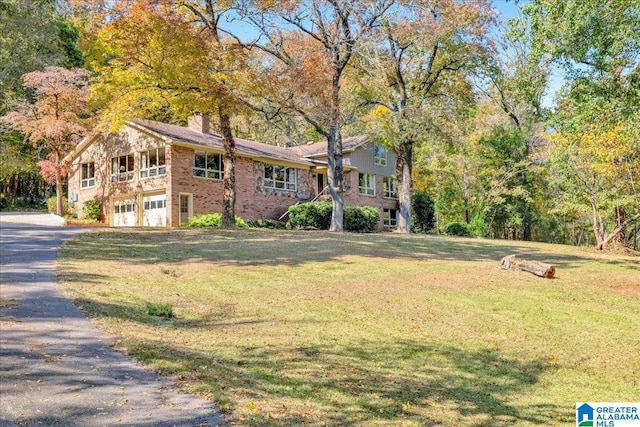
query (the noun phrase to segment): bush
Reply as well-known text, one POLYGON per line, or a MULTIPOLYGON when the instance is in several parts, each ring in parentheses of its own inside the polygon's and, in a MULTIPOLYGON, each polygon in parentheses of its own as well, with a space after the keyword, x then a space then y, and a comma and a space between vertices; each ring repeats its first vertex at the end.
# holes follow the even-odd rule
MULTIPOLYGON (((46 202, 48 211, 49 213, 53 213, 55 214, 57 209, 57 205, 56 207, 57 201, 56 196, 51 196, 53 197, 48 198, 46 202)), ((66 216, 70 213, 68 200, 64 196, 62 199, 62 212, 61 216, 65 217, 66 216)))
POLYGON ((459 222, 454 222, 449 224, 445 228, 445 234, 449 235, 460 236, 470 236, 470 232, 467 224, 459 222))
POLYGON ((425 233, 432 230, 435 223, 435 218, 434 201, 428 193, 424 192, 415 192, 412 196, 412 230, 415 232, 425 233))
POLYGON ((246 221, 241 218, 237 216, 235 216, 235 223, 236 227, 243 228, 248 228, 248 225, 246 221))
POLYGON ((13 204, 9 199, 2 195, 0 195, 0 211, 6 210, 10 210, 13 208, 13 204))
POLYGON ((192 217, 190 221, 187 224, 188 227, 214 227, 220 226, 222 216, 218 213, 211 214, 205 214, 192 217))
MULTIPOLYGON (((221 225, 222 215, 219 213, 215 213, 211 214, 205 214, 196 216, 191 219, 186 225, 188 227, 218 227, 221 225)), ((242 218, 235 216, 235 225, 240 228, 247 228, 248 226, 246 222, 242 218)))
POLYGON ((101 205, 99 200, 93 199, 94 200, 89 200, 84 203, 83 209, 83 213, 86 218, 98 222, 101 218, 101 205))
POLYGON ((484 217, 479 215, 472 218, 470 223, 468 226, 471 235, 478 237, 488 237, 489 235, 488 227, 485 222, 484 217))
POLYGON ((344 206, 344 221, 343 225, 345 231, 364 232, 371 232, 377 230, 379 224, 380 212, 377 208, 369 206, 344 206))
MULTIPOLYGON (((332 209, 332 202, 326 201, 303 203, 289 207, 289 223, 292 228, 302 228, 311 227, 324 230, 329 229, 331 223, 332 209)), ((368 206, 344 206, 344 212, 343 225, 345 231, 367 232, 374 231, 378 228, 380 212, 377 208, 368 206)))
POLYGON ((157 303, 147 302, 146 305, 148 315, 156 317, 160 317, 164 318, 169 319, 174 317, 173 308, 170 303, 157 303))
POLYGON ((313 202, 297 204, 289 207, 289 223, 291 227, 298 228, 313 227, 319 229, 329 229, 331 223, 332 209, 332 202, 326 201, 321 201, 317 202, 313 202))
POLYGON ((286 228, 284 223, 280 221, 271 219, 259 219, 257 220, 247 220, 246 223, 248 227, 255 228, 280 229, 284 229, 286 228))

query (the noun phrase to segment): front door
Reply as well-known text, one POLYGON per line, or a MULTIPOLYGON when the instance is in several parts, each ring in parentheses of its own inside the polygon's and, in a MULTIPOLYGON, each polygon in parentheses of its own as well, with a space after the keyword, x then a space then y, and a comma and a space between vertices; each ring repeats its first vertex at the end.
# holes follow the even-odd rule
POLYGON ((180 225, 187 224, 190 220, 192 216, 192 194, 180 194, 180 225))
POLYGON ((325 187, 325 175, 321 173, 318 173, 317 176, 317 194, 321 194, 325 187))

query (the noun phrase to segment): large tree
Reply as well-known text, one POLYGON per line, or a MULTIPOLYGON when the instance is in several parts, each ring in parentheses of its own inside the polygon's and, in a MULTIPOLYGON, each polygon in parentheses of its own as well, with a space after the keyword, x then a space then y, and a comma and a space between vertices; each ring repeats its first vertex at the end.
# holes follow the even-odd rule
POLYGON ((640 114, 637 110, 621 115, 615 112, 621 107, 618 102, 619 97, 610 98, 599 93, 593 93, 593 80, 583 82, 592 89, 583 89, 577 81, 573 83, 572 91, 563 97, 553 121, 557 129, 550 137, 555 143, 551 160, 558 178, 557 183, 564 195, 558 199, 558 207, 567 213, 578 213, 590 219, 597 249, 604 249, 613 241, 631 245, 634 236, 627 234, 632 225, 640 220, 640 123, 640 114))
MULTIPOLYGON (((0 0, 0 69, 0 115, 18 107, 19 102, 25 96, 21 76, 32 71, 42 70, 47 66, 80 67, 83 63, 82 55, 76 47, 79 32, 57 9, 58 2, 54 0, 25 1, 21 0, 0 0)), ((12 202, 19 200, 38 200, 46 194, 47 186, 39 175, 36 163, 37 153, 30 141, 19 132, 5 128, 0 130, 0 192, 12 202)))
POLYGON ((224 14, 228 11, 229 4, 210 0, 157 2, 150 0, 137 0, 133 2, 120 2, 119 7, 112 10, 109 20, 97 30, 88 49, 91 67, 97 74, 94 91, 102 106, 104 122, 116 127, 126 120, 140 116, 162 120, 184 119, 194 113, 207 113, 215 118, 221 134, 224 149, 223 208, 221 225, 227 229, 235 226, 235 161, 236 151, 231 124, 231 116, 239 111, 240 105, 231 90, 238 73, 242 70, 241 50, 230 39, 225 38, 219 25, 224 14))
POLYGON ((532 52, 542 57, 546 54, 563 66, 567 74, 565 89, 560 93, 557 113, 553 119, 556 133, 553 137, 557 144, 556 163, 559 176, 564 178, 565 200, 572 203, 582 200, 588 206, 597 247, 603 249, 615 238, 640 219, 638 152, 638 107, 640 100, 640 5, 637 1, 615 0, 604 2, 594 0, 559 2, 548 0, 535 0, 523 6, 522 34, 531 35, 532 52))
POLYGON ((399 4, 393 16, 383 20, 378 28, 377 38, 372 39, 368 49, 359 58, 359 69, 363 77, 360 81, 362 87, 361 95, 366 103, 373 105, 377 112, 369 117, 369 121, 376 129, 384 131, 379 136, 395 151, 397 158, 396 166, 400 211, 398 229, 404 232, 411 232, 411 201, 413 157, 415 146, 422 141, 426 132, 435 130, 433 124, 435 110, 443 105, 442 100, 456 83, 455 74, 475 66, 487 53, 488 42, 486 37, 489 25, 493 22, 493 12, 488 2, 460 2, 452 0, 411 0, 399 4))
POLYGON ((56 211, 58 215, 62 215, 63 179, 68 172, 63 159, 86 133, 85 121, 88 116, 88 73, 81 69, 70 70, 59 67, 48 67, 43 71, 36 71, 25 74, 22 78, 25 89, 32 91, 28 99, 23 101, 16 111, 12 111, 2 118, 9 126, 23 133, 46 157, 39 162, 43 177, 49 182, 55 184, 57 200, 56 211))
POLYGON ((541 178, 544 177, 540 163, 544 138, 541 134, 546 111, 542 105, 550 74, 549 60, 532 55, 530 44, 507 33, 498 45, 499 50, 481 69, 476 82, 484 100, 491 101, 491 105, 484 104, 478 112, 487 124, 479 141, 479 154, 483 164, 481 173, 487 184, 484 192, 491 198, 483 207, 485 216, 482 220, 488 225, 492 235, 501 236, 508 234, 513 238, 528 240, 533 239, 533 229, 537 214, 535 205, 540 202, 539 194, 544 186, 541 178))
POLYGON ((63 16, 56 12, 56 2, 52 0, 26 1, 19 0, 0 0, 0 31, 3 35, 0 39, 0 113, 6 112, 16 98, 22 95, 21 76, 26 73, 37 70, 41 70, 46 66, 61 66, 69 68, 80 67, 83 63, 82 56, 76 45, 79 35, 78 30, 63 16))
POLYGON ((270 75, 273 91, 263 98, 285 110, 294 112, 304 118, 315 130, 327 140, 329 190, 333 203, 330 231, 343 231, 344 179, 342 136, 342 128, 344 124, 343 87, 344 76, 359 46, 395 2, 394 0, 318 0, 275 2, 261 0, 253 2, 253 7, 245 11, 245 18, 252 22, 260 35, 253 41, 244 41, 245 46, 256 48, 267 54, 269 58, 261 63, 264 72, 270 75))

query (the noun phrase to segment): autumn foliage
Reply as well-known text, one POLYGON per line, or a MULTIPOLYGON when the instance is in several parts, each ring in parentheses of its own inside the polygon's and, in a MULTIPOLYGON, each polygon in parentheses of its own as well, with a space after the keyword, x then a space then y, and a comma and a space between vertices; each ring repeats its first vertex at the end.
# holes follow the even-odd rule
POLYGON ((48 67, 43 71, 34 71, 23 76, 23 85, 29 96, 26 100, 22 101, 16 111, 9 113, 1 119, 12 128, 23 133, 33 145, 39 147, 44 158, 37 164, 41 167, 41 173, 47 182, 56 185, 57 203, 57 213, 62 214, 62 179, 69 171, 63 159, 85 135, 88 113, 88 71, 80 69, 69 70, 61 67, 48 67))

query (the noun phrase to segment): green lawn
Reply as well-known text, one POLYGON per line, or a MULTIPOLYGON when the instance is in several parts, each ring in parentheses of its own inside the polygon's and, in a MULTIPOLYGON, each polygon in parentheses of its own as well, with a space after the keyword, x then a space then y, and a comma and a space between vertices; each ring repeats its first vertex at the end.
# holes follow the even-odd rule
POLYGON ((181 230, 99 230, 87 232, 64 246, 58 266, 59 279, 66 292, 126 351, 164 374, 174 376, 181 386, 216 400, 238 425, 455 426, 575 425, 575 401, 637 401, 640 391, 640 260, 558 245, 394 234, 334 234, 326 232, 197 229, 181 230), (556 279, 547 280, 522 272, 498 270, 499 258, 514 253, 528 259, 550 262, 557 267, 556 279), (171 303, 176 317, 165 321, 147 314, 147 303, 171 303))

